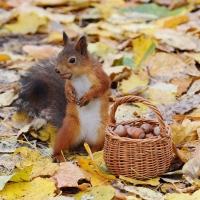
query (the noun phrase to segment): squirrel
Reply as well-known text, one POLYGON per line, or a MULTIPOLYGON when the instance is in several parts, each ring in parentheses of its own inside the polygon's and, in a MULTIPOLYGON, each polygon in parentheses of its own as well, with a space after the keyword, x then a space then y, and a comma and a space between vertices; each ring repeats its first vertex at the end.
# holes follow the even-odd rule
POLYGON ((108 113, 109 101, 109 91, 111 82, 109 77, 102 68, 100 63, 94 59, 87 49, 87 39, 84 35, 76 42, 69 41, 68 37, 64 31, 63 34, 63 38, 64 48, 58 55, 56 58, 38 63, 28 73, 23 79, 21 88, 19 94, 18 104, 20 108, 36 114, 41 114, 42 110, 45 110, 49 115, 49 121, 53 123, 57 128, 60 128, 56 135, 53 155, 54 161, 61 162, 65 161, 62 155, 62 151, 77 147, 84 142, 88 142, 93 153, 103 148, 105 136, 105 129, 109 119, 108 113))

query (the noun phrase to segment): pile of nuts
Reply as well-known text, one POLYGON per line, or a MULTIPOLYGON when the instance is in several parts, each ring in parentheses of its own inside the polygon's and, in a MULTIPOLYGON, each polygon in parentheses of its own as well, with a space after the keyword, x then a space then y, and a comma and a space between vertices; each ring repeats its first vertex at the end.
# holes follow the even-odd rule
POLYGON ((145 123, 141 125, 140 128, 128 125, 119 125, 114 129, 114 133, 121 137, 127 137, 135 139, 153 138, 154 138, 160 135, 160 130, 159 126, 154 126, 150 124, 146 123, 145 123))

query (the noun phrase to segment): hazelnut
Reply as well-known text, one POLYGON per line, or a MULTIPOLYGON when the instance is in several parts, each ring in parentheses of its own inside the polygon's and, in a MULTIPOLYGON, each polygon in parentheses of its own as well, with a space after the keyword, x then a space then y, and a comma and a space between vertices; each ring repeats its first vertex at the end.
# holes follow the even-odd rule
POLYGON ((155 136, 159 136, 160 132, 160 130, 159 126, 156 126, 153 130, 153 135, 155 136))
POLYGON ((153 130, 153 126, 147 123, 145 123, 141 125, 140 128, 143 129, 146 134, 152 132, 153 130))
POLYGON ((131 127, 129 126, 131 125, 125 125, 124 128, 125 126, 126 130, 131 127))
POLYGON ((114 133, 116 133, 118 136, 123 137, 127 136, 127 132, 126 128, 122 125, 119 125, 115 128, 114 133))
POLYGON ((134 139, 143 139, 145 136, 145 134, 143 130, 139 128, 135 128, 132 132, 128 133, 129 135, 130 136, 134 139))
POLYGON ((127 129, 127 133, 130 134, 138 127, 130 127, 128 128, 127 129))

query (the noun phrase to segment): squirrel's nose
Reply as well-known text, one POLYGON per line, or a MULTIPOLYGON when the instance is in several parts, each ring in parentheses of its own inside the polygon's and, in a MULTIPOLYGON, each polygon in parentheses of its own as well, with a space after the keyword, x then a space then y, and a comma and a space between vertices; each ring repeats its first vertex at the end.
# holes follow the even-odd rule
POLYGON ((55 67, 55 72, 58 73, 60 73, 60 71, 56 68, 55 67))

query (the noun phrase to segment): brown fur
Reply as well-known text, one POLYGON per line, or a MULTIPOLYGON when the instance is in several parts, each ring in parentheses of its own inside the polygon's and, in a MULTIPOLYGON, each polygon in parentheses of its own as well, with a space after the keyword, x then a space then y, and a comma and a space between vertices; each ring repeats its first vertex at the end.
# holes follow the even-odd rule
POLYGON ((61 75, 61 77, 67 77, 68 73, 73 75, 69 78, 72 79, 81 75, 86 75, 88 79, 92 84, 91 88, 79 99, 76 98, 76 92, 73 87, 70 80, 66 81, 65 89, 66 97, 68 102, 66 109, 66 116, 63 121, 63 126, 59 131, 56 137, 55 145, 54 150, 54 157, 57 162, 61 162, 64 161, 60 151, 64 151, 70 148, 74 148, 83 142, 76 139, 80 137, 81 129, 80 124, 80 120, 78 114, 77 106, 81 107, 87 104, 94 98, 99 98, 101 103, 100 115, 101 119, 101 123, 100 127, 97 126, 96 133, 92 134, 98 134, 97 140, 94 144, 89 143, 93 152, 102 149, 103 147, 105 135, 104 131, 106 126, 108 122, 108 96, 110 85, 110 79, 103 70, 100 63, 93 59, 93 58, 87 50, 87 44, 86 37, 82 36, 77 43, 72 42, 68 41, 68 38, 65 33, 63 36, 64 44, 64 48, 60 53, 57 58, 56 63, 56 69, 61 75), (70 63, 70 58, 75 58, 76 62, 74 63, 70 63))

